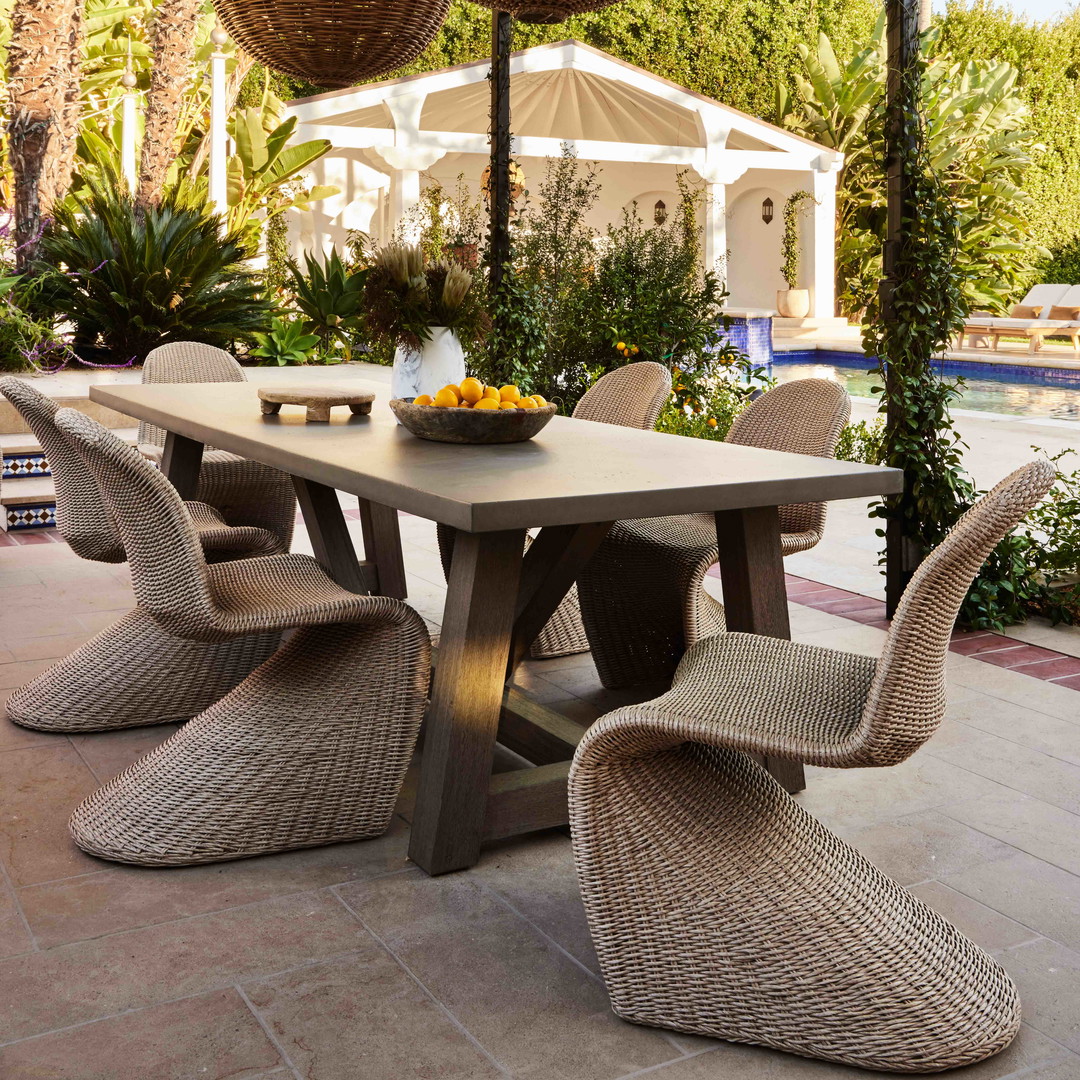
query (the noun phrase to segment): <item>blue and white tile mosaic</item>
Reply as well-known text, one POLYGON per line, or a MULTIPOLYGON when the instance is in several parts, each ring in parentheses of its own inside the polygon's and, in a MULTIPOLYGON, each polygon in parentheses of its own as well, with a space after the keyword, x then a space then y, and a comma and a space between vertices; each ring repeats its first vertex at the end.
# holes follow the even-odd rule
POLYGON ((7 531, 16 531, 34 529, 52 528, 56 527, 55 507, 54 503, 45 503, 38 505, 22 505, 5 507, 7 531))
POLYGON ((10 480, 33 477, 47 477, 52 475, 50 467, 45 454, 41 452, 4 454, 1 478, 5 480, 10 480))

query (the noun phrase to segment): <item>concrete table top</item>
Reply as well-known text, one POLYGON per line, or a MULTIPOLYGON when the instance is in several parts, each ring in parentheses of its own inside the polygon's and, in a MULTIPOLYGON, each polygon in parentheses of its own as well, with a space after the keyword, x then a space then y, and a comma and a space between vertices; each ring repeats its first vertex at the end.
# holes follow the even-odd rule
POLYGON ((903 474, 897 470, 713 442, 556 416, 533 441, 483 446, 441 444, 418 439, 394 422, 385 385, 357 381, 355 387, 378 395, 370 416, 337 415, 327 424, 307 425, 302 414, 263 416, 256 384, 100 385, 91 387, 92 400, 185 437, 265 463, 294 475, 469 532, 483 532, 875 496, 900 492, 903 474))

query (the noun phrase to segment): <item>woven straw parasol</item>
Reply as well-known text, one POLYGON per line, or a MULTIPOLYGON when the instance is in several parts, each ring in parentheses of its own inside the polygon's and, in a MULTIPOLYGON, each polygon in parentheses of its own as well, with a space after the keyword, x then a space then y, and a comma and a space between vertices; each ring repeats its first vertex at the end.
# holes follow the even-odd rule
POLYGON ((598 10, 611 5, 618 0, 473 0, 479 4, 490 9, 509 12, 522 22, 547 24, 560 23, 572 15, 598 10))
POLYGON ((347 87, 375 78, 409 63, 428 45, 443 24, 449 8, 449 0, 411 0, 407 4, 387 0, 214 0, 214 5, 223 25, 235 42, 268 68, 298 77, 322 87, 347 87))

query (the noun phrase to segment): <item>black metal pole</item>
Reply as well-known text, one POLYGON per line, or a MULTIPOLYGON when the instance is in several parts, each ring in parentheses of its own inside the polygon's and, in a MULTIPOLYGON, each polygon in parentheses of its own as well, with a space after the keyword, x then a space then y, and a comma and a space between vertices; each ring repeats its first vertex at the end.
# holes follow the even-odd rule
MULTIPOLYGON (((919 50, 920 0, 886 0, 888 62, 886 98, 887 235, 883 250, 883 279, 880 285, 881 316, 886 323, 897 321, 893 295, 906 236, 905 219, 911 220, 917 210, 912 204, 909 172, 910 150, 917 135, 908 118, 918 90, 915 82, 919 50)), ((903 523, 895 518, 886 523, 886 601, 888 618, 894 613, 906 586, 918 564, 920 554, 904 535, 903 523)), ((904 421, 894 373, 887 370, 885 378, 887 404, 886 423, 891 428, 904 421)))
POLYGON ((510 258, 510 234, 509 229, 511 202, 510 179, 511 136, 510 127, 510 56, 512 41, 513 19, 508 12, 494 11, 492 17, 491 124, 490 132, 491 152, 489 187, 490 215, 490 280, 492 296, 497 294, 510 258))

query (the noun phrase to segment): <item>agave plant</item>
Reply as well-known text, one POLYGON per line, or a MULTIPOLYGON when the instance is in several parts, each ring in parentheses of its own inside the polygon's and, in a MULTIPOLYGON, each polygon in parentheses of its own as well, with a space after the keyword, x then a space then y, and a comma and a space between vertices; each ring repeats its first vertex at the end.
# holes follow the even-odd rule
POLYGON ((287 320, 275 317, 269 332, 254 334, 258 345, 248 354, 260 360, 263 365, 289 366, 307 364, 310 360, 314 349, 320 340, 317 334, 308 333, 302 321, 297 319, 287 320))
POLYGON ((305 252, 305 271, 301 270, 294 262, 290 264, 295 305, 307 319, 311 329, 328 348, 337 343, 342 348, 346 361, 350 360, 357 335, 362 327, 362 299, 368 269, 353 270, 346 266, 335 247, 323 261, 305 252))
POLYGON ((58 210, 54 224, 42 240, 41 300, 75 327, 75 347, 100 345, 108 349, 116 363, 139 362, 156 346, 174 341, 197 341, 222 346, 249 340, 270 323, 270 308, 257 279, 245 264, 246 250, 237 235, 224 233, 219 222, 193 203, 184 191, 169 193, 159 206, 138 212, 132 198, 103 183, 94 183, 58 210))

